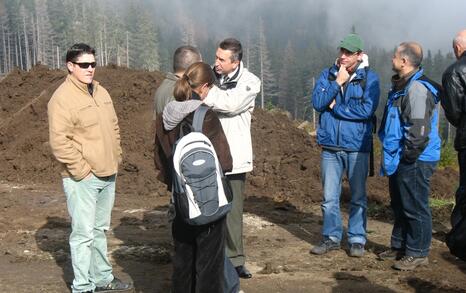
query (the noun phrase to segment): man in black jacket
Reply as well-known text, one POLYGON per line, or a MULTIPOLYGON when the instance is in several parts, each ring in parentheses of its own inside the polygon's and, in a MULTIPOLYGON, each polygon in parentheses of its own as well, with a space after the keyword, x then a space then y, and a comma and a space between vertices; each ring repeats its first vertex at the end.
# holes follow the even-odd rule
POLYGON ((461 218, 461 211, 462 207, 466 208, 466 30, 462 30, 457 35, 453 41, 453 49, 457 60, 454 64, 450 65, 444 73, 442 79, 442 83, 445 91, 444 98, 441 102, 448 120, 456 129, 456 134, 454 146, 458 153, 458 157, 460 176, 460 183, 456 195, 456 204, 451 219, 453 227, 461 218))

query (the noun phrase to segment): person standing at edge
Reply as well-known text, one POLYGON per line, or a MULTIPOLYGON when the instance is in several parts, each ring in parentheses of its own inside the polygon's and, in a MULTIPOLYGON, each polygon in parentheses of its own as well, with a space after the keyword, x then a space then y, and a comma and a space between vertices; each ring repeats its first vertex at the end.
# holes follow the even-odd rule
POLYGON ((95 57, 95 50, 86 44, 79 43, 72 46, 66 53, 66 65, 69 73, 66 79, 55 92, 48 103, 49 137, 51 148, 55 157, 62 165, 63 188, 67 199, 67 205, 71 220, 71 234, 69 239, 74 278, 71 288, 73 293, 82 292, 125 292, 132 289, 132 285, 124 283, 113 275, 111 265, 107 257, 107 244, 105 232, 110 228, 111 214, 115 197, 115 183, 122 152, 120 145, 120 132, 117 118, 111 98, 108 93, 94 78, 96 64, 95 57))
POLYGON ((368 171, 369 154, 371 150, 372 130, 374 126, 372 122, 373 115, 377 108, 380 94, 379 81, 377 74, 369 68, 368 56, 363 53, 363 41, 358 35, 350 34, 341 41, 339 48, 339 53, 336 64, 327 69, 323 70, 312 93, 312 105, 320 114, 319 126, 317 132, 317 142, 322 147, 321 162, 321 173, 323 189, 323 201, 322 205, 323 223, 322 233, 323 237, 321 243, 310 250, 312 254, 322 255, 330 251, 339 249, 343 232, 340 208, 341 182, 345 170, 350 183, 351 197, 348 230, 348 240, 350 248, 349 255, 355 257, 363 257, 366 240, 366 210, 367 206, 366 183, 368 171))
POLYGON ((391 237, 391 248, 378 255, 380 259, 396 260, 392 268, 400 270, 413 270, 419 266, 427 265, 432 233, 432 218, 429 203, 430 181, 440 157, 441 142, 438 133, 438 111, 436 105, 440 101, 441 87, 423 75, 421 65, 423 54, 421 46, 414 42, 403 42, 396 48, 392 61, 393 70, 396 74, 392 78, 392 87, 389 93, 379 133, 379 137, 382 143, 382 151, 381 174, 389 177, 389 190, 394 217, 394 224, 391 237))
POLYGON ((174 100, 173 93, 176 81, 182 76, 188 67, 194 63, 203 61, 201 55, 198 49, 194 47, 190 46, 181 46, 176 49, 174 53, 173 60, 173 69, 174 73, 168 72, 165 78, 157 89, 154 96, 154 109, 153 120, 156 121, 156 116, 161 114, 166 104, 174 100))
POLYGON ((456 36, 453 42, 453 48, 457 61, 448 67, 444 73, 442 79, 445 97, 441 101, 446 116, 448 120, 453 126, 457 128, 454 146, 458 153, 459 175, 460 175, 459 186, 456 192, 455 207, 451 216, 451 223, 453 228, 458 223, 461 218, 466 216, 466 127, 466 123, 462 122, 466 120, 466 110, 463 105, 466 103, 466 30, 462 30, 456 36))
POLYGON ((233 161, 233 170, 227 174, 227 179, 232 188, 233 196, 233 203, 231 212, 227 216, 227 230, 226 251, 240 278, 251 278, 252 274, 245 268, 245 256, 243 246, 243 207, 246 173, 253 170, 253 155, 251 135, 251 117, 255 104, 255 99, 260 90, 260 80, 245 67, 242 62, 242 44, 234 38, 227 38, 221 42, 217 48, 214 69, 217 79, 216 84, 203 102, 217 112, 229 144, 233 161))

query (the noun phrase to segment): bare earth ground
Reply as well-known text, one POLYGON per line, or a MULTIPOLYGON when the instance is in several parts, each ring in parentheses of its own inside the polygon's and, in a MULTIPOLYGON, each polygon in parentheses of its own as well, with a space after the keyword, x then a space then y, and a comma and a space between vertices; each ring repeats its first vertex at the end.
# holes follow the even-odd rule
MULTIPOLYGON (((367 253, 363 258, 357 259, 347 256, 347 248, 322 256, 309 255, 309 249, 320 240, 321 217, 320 150, 314 139, 301 129, 282 112, 256 109, 253 116, 252 130, 254 153, 254 170, 247 178, 245 212, 245 244, 248 266, 255 276, 249 280, 242 280, 241 286, 246 293, 305 292, 466 292, 466 263, 455 259, 449 253, 443 241, 448 225, 449 207, 435 211, 431 264, 415 272, 398 272, 391 269, 391 263, 377 260, 375 254, 387 248, 391 230, 391 217, 388 201, 387 178, 369 177, 367 184, 370 214, 367 253)), ((46 104, 54 90, 63 80, 65 72, 38 66, 27 72, 15 71, 6 76, 0 84, 0 293, 68 292, 72 276, 68 242, 70 223, 58 174, 59 166, 51 154, 48 142, 46 104)), ((160 73, 132 70, 111 66, 97 69, 96 77, 111 93, 119 119, 124 157, 117 181, 117 195, 109 238, 109 251, 116 275, 135 284, 136 292, 169 292, 172 248, 169 224, 165 217, 168 199, 165 186, 157 181, 153 160, 152 96, 162 77, 160 73)), ((449 168, 436 171, 431 181, 432 198, 443 200, 451 198, 456 188, 458 175, 455 170, 449 168)), ((345 181, 342 198, 345 206, 349 196, 348 186, 345 181)))
MULTIPOLYGON (((446 227, 437 223, 432 246, 430 265, 415 272, 398 272, 390 268, 391 262, 378 261, 374 253, 386 249, 392 224, 371 218, 368 223, 369 239, 366 255, 360 259, 348 257, 346 249, 334 252, 327 256, 316 256, 308 254, 310 247, 318 242, 321 219, 319 205, 315 204, 303 210, 297 209, 292 204, 278 205, 267 198, 249 197, 246 203, 245 226, 245 243, 248 257, 247 264, 255 276, 249 280, 242 280, 241 285, 245 293, 296 292, 466 292, 466 264, 451 256, 442 240, 446 227)), ((37 292, 67 292, 72 275, 67 239, 70 229, 64 196, 59 186, 49 185, 17 185, 9 183, 0 183, 0 195, 2 199, 0 227, 0 292, 10 293, 37 292)), ((116 275, 135 283, 135 292, 169 292, 171 268, 170 264, 171 244, 168 224, 166 218, 166 197, 151 201, 146 198, 128 196, 118 193, 112 221, 112 229, 109 233, 109 251, 116 275)))

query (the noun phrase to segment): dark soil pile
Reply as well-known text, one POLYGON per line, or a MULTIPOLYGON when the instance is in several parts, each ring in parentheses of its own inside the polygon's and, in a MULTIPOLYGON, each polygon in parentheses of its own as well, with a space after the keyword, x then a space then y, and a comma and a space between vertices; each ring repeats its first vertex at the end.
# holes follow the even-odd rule
MULTIPOLYGON (((43 66, 36 66, 29 72, 13 71, 0 82, 0 179, 14 182, 49 182, 59 184, 58 165, 51 154, 48 142, 48 130, 46 106, 52 94, 66 76, 66 72, 49 69, 43 66), (26 106, 33 100, 33 105, 26 106)), ((297 128, 285 113, 276 111, 264 111, 257 108, 254 113, 252 127, 255 166, 254 171, 248 176, 247 195, 272 197, 277 202, 289 201, 298 207, 311 202, 320 201, 322 194, 320 178, 320 149, 313 138, 304 131, 297 128)), ((110 93, 114 101, 120 124, 124 159, 119 175, 118 184, 118 193, 158 196, 166 196, 165 186, 155 179, 156 173, 153 162, 153 135, 152 115, 153 95, 163 77, 161 73, 133 70, 112 66, 97 69, 96 78, 110 93)), ((437 171, 432 180, 432 192, 436 198, 451 197, 456 187, 457 172, 449 169, 437 171)), ((388 202, 387 178, 373 177, 368 180, 368 194, 371 200, 379 202, 388 202)), ((349 187, 344 183, 343 197, 349 198, 349 187)))

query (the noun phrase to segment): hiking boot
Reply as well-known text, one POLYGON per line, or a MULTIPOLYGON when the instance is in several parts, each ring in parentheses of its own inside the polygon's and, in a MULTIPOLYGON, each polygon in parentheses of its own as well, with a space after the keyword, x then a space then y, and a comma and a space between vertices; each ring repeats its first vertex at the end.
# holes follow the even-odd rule
POLYGON ((351 243, 349 255, 352 257, 361 257, 363 256, 365 251, 364 249, 364 245, 360 243, 353 243, 352 245, 351 243))
POLYGON ((114 278, 110 283, 105 286, 100 287, 96 287, 95 291, 93 292, 128 292, 128 291, 133 289, 133 285, 131 284, 125 283, 123 282, 119 279, 115 277, 114 278))
POLYGON ((382 252, 378 254, 378 259, 381 260, 400 260, 404 255, 404 251, 400 249, 399 249, 389 248, 391 249, 382 252))
POLYGON ((419 257, 407 256, 403 256, 402 258, 394 263, 393 268, 399 270, 406 271, 410 271, 420 266, 424 266, 428 265, 429 262, 427 257, 419 257))
POLYGON ((340 243, 338 242, 332 241, 332 240, 327 238, 327 239, 322 240, 320 244, 318 246, 314 246, 310 251, 310 253, 318 255, 322 255, 332 250, 336 250, 340 249, 340 243))

